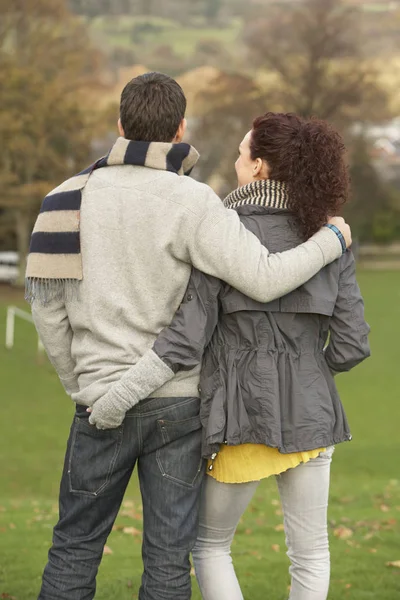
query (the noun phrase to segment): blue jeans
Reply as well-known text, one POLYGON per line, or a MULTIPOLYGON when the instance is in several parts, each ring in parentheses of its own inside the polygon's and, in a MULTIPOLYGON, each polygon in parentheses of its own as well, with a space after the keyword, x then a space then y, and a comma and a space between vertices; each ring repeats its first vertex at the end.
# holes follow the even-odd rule
POLYGON ((138 600, 190 600, 191 586, 189 555, 196 541, 200 492, 204 471, 204 462, 201 457, 201 426, 199 416, 200 399, 196 398, 155 398, 144 401, 128 412, 124 422, 119 429, 101 431, 90 425, 85 407, 77 407, 69 438, 60 491, 59 520, 53 531, 53 544, 49 552, 49 560, 44 572, 39 600, 91 600, 95 594, 96 584, 95 580, 102 557, 103 549, 117 515, 133 470, 137 463, 143 506, 143 542, 142 551, 144 571, 138 600))

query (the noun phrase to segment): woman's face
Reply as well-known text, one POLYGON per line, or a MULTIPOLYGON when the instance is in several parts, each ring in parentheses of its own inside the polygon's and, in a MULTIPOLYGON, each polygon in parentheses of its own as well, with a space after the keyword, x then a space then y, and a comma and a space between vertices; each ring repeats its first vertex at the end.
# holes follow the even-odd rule
POLYGON ((250 146, 252 131, 249 131, 243 139, 239 147, 239 157, 236 162, 235 165, 238 181, 238 186, 240 187, 259 179, 265 179, 268 175, 266 165, 259 157, 253 161, 251 157, 250 146))

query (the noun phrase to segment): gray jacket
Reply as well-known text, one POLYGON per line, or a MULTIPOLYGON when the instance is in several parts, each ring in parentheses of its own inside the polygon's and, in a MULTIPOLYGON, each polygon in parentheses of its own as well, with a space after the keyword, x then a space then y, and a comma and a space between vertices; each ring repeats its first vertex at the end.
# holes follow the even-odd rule
MULTIPOLYGON (((306 284, 278 300, 264 304, 252 300, 219 280, 194 270, 184 299, 170 327, 163 330, 152 347, 154 351, 172 371, 191 369, 203 359, 201 379, 201 417, 204 433, 204 456, 210 456, 224 442, 229 444, 258 443, 278 448, 282 453, 304 451, 327 446, 351 439, 349 428, 333 377, 335 373, 348 371, 370 355, 368 340, 369 327, 364 318, 364 305, 356 279, 354 257, 348 250, 340 259, 324 268, 306 284)), ((237 208, 243 224, 274 252, 281 252, 295 246, 301 241, 292 217, 288 211, 250 205, 237 208)))

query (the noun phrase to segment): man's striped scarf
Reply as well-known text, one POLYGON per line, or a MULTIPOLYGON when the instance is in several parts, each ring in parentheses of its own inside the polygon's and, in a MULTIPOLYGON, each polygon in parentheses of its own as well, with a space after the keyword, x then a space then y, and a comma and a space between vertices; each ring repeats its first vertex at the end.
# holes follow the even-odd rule
POLYGON ((247 205, 255 205, 279 209, 289 209, 289 201, 287 187, 284 183, 279 181, 266 179, 267 180, 257 180, 241 187, 235 190, 225 198, 224 203, 225 207, 230 208, 235 208, 247 205))
POLYGON ((197 150, 185 143, 175 144, 130 141, 120 137, 108 154, 77 175, 69 179, 47 195, 44 200, 32 234, 26 274, 26 299, 31 302, 36 299, 44 303, 54 299, 70 299, 76 297, 80 282, 83 278, 83 273, 80 238, 80 212, 83 190, 94 170, 110 166, 123 165, 133 165, 168 171, 181 175, 189 175, 199 157, 197 150))

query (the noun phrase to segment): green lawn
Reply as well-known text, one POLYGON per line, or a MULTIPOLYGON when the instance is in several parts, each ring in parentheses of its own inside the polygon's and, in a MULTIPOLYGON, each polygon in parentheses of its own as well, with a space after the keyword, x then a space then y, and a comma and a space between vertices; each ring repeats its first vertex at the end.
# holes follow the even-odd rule
MULTIPOLYGON (((385 566, 388 561, 400 561, 400 470, 399 451, 400 397, 398 341, 400 337, 400 273, 362 272, 359 279, 366 300, 368 320, 372 326, 372 358, 352 373, 340 377, 340 387, 352 429, 353 442, 338 447, 334 456, 330 512, 332 563, 332 580, 330 600, 394 600, 400 597, 400 568, 385 566)), ((64 450, 73 408, 63 393, 56 377, 47 364, 38 365, 35 353, 36 340, 32 327, 22 322, 18 323, 15 351, 4 351, 5 298, 0 297, 0 370, 1 392, 0 468, 0 598, 14 598, 18 600, 35 600, 40 584, 40 578, 51 536, 51 528, 57 517, 57 490, 64 450)), ((234 558, 245 596, 248 600, 287 600, 288 561, 285 555, 284 538, 279 526, 282 521, 275 484, 273 480, 263 483, 237 534, 234 547, 234 558)), ((141 570, 140 535, 123 532, 123 527, 141 529, 141 507, 136 482, 133 481, 126 498, 123 512, 108 542, 112 553, 105 555, 99 578, 97 600, 137 598, 141 570)), ((200 600, 195 587, 193 599, 200 600)))
POLYGON ((116 17, 112 19, 104 17, 98 17, 91 22, 91 30, 96 37, 101 36, 110 47, 129 47, 137 51, 139 63, 145 46, 147 51, 168 44, 178 56, 185 58, 194 51, 198 43, 205 40, 214 40, 232 49, 240 33, 242 24, 239 20, 233 20, 225 28, 205 26, 199 27, 182 26, 174 21, 160 18, 135 17, 125 16, 120 18, 116 17))

